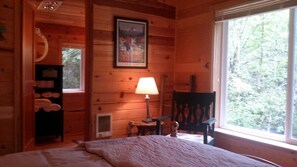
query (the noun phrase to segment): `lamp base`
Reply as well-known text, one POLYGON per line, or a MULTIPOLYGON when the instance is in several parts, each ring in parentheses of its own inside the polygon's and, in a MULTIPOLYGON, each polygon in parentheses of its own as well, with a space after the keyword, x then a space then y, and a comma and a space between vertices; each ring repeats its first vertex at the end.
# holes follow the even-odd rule
POLYGON ((144 120, 141 120, 146 123, 154 122, 153 121, 153 120, 149 118, 148 118, 144 120))

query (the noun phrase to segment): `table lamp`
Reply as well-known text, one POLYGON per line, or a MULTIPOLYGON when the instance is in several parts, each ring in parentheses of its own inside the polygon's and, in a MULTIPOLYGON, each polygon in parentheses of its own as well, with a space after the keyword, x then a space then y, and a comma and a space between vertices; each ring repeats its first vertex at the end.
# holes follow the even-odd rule
POLYGON ((135 93, 138 94, 143 94, 147 95, 145 96, 147 111, 147 119, 142 121, 149 123, 147 122, 152 122, 152 121, 149 110, 149 95, 155 95, 159 94, 156 84, 156 83, 153 77, 143 77, 139 79, 135 93))

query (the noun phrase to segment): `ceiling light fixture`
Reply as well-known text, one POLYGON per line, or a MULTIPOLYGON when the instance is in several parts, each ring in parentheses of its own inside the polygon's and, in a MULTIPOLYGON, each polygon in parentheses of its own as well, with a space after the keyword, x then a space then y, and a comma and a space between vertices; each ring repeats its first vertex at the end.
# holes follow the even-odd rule
POLYGON ((62 5, 63 1, 61 0, 44 0, 42 1, 41 1, 37 9, 39 10, 54 11, 55 11, 62 5))

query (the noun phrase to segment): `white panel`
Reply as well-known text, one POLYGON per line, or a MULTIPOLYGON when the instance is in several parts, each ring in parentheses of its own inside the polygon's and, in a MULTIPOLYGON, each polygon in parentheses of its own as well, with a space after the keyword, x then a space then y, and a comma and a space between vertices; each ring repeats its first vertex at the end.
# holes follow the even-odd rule
POLYGON ((110 113, 106 114, 97 114, 96 117, 96 138, 100 138, 113 136, 112 135, 112 114, 110 113))

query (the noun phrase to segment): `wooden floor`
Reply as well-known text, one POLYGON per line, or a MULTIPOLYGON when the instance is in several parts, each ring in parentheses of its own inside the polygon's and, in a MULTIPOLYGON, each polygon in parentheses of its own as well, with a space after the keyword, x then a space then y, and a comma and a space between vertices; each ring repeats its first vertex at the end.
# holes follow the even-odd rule
POLYGON ((76 134, 78 135, 68 135, 64 136, 64 141, 62 142, 60 137, 56 138, 57 137, 48 137, 40 138, 36 140, 35 150, 41 150, 53 148, 71 147, 73 147, 78 146, 72 141, 75 140, 83 140, 84 138, 85 137, 81 134, 76 134))

